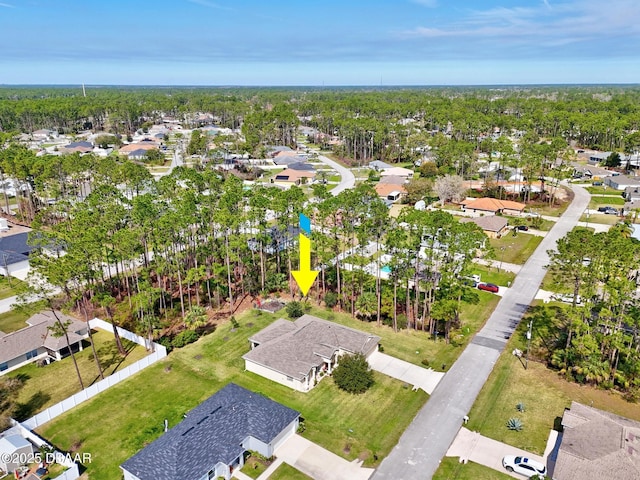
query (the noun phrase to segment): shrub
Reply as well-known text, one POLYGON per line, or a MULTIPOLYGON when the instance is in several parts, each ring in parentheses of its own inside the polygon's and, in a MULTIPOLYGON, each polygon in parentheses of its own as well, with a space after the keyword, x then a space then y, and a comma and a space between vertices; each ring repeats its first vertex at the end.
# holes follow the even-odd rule
POLYGON ((421 360, 421 364, 426 367, 429 367, 430 363, 428 359, 426 358, 425 358, 421 360))
POLYGON ((517 402, 516 408, 518 412, 525 412, 525 404, 523 402, 519 402, 518 404, 517 402))
POLYGON ((179 348, 183 347, 188 344, 195 342, 199 337, 198 333, 192 330, 186 330, 178 334, 173 340, 172 344, 174 348, 179 348))
POLYGON ((171 339, 168 337, 163 337, 158 340, 157 339, 157 343, 163 346, 167 349, 167 353, 171 352, 172 348, 173 348, 171 339))
POLYGON ((507 427, 509 430, 520 431, 522 430, 523 426, 523 424, 521 420, 517 418, 510 418, 507 422, 507 427))
POLYGON ((304 308, 302 303, 297 301, 292 301, 286 305, 285 309, 290 318, 297 318, 301 317, 304 313, 304 308))
POLYGON ((337 293, 331 292, 327 292, 324 298, 325 306, 329 308, 333 308, 337 305, 338 297, 337 293))
POLYGON ((339 388, 353 394, 358 394, 363 393, 371 387, 374 382, 373 373, 364 355, 360 354, 341 356, 339 364, 333 372, 333 377, 336 384, 339 388))

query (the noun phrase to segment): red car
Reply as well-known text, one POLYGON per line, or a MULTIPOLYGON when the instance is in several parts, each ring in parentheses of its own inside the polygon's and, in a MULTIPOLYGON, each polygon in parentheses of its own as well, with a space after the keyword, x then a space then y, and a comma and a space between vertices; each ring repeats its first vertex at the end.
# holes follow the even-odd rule
POLYGON ((489 283, 479 283, 477 286, 478 289, 490 292, 497 293, 499 292, 499 288, 497 285, 489 283))

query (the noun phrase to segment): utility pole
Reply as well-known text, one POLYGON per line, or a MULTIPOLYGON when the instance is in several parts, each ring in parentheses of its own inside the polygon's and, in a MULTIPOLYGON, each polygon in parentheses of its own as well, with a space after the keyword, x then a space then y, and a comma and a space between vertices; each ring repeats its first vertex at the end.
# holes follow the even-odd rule
POLYGON ((532 332, 532 328, 533 320, 530 320, 529 322, 527 334, 527 350, 525 360, 525 369, 529 368, 528 367, 528 361, 531 342, 532 332))

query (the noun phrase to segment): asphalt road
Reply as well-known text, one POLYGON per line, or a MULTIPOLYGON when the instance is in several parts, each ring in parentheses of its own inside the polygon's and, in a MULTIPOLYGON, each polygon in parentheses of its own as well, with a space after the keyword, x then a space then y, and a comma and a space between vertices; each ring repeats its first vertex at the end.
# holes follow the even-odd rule
POLYGON ((338 172, 341 176, 341 180, 339 184, 330 191, 332 195, 337 196, 341 192, 347 189, 353 188, 355 185, 355 177, 353 173, 347 168, 343 166, 323 155, 319 155, 318 158, 321 162, 329 166, 338 172))
POLYGON ((446 453, 461 427, 463 417, 468 413, 504 347, 507 340, 515 330, 526 309, 534 298, 546 272, 545 267, 550 261, 546 250, 554 249, 557 241, 574 227, 587 206, 590 198, 588 192, 580 187, 573 187, 575 194, 574 200, 547 235, 516 277, 512 287, 505 294, 486 324, 477 334, 455 363, 440 382, 428 401, 402 436, 388 457, 384 460, 371 478, 375 480, 418 480, 431 479, 438 467, 441 459, 446 453))

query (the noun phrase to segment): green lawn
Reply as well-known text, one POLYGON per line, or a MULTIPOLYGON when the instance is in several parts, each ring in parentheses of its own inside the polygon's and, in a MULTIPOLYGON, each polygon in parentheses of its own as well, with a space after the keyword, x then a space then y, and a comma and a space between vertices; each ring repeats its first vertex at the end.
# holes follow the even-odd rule
POLYGON ((8 333, 27 327, 26 320, 31 316, 42 309, 42 303, 34 303, 25 308, 15 309, 10 310, 7 312, 0 314, 0 331, 8 333))
POLYGON ((617 215, 595 214, 590 214, 587 218, 587 214, 583 214, 580 219, 580 222, 595 223, 609 225, 614 225, 622 220, 617 215))
POLYGON ((298 470, 283 462, 273 473, 269 478, 269 480, 312 480, 312 478, 304 474, 298 470))
POLYGON ((485 466, 472 462, 464 464, 459 463, 458 457, 444 457, 442 460, 438 469, 435 473, 433 480, 505 480, 513 478, 505 473, 502 473, 485 466))
POLYGON ((24 283, 21 280, 14 278, 9 279, 4 276, 0 276, 0 299, 2 299, 17 295, 16 289, 24 283))
MULTIPOLYGON (((8 374, 9 377, 20 377, 26 380, 17 400, 19 407, 16 416, 18 420, 24 420, 37 413, 61 401, 80 390, 80 385, 71 357, 62 360, 40 368, 34 363, 27 365, 8 374)), ((143 347, 123 339, 123 343, 128 352, 126 358, 122 359, 118 354, 112 334, 99 330, 93 336, 96 346, 97 353, 106 376, 121 369, 145 356, 147 352, 143 347)), ((85 341, 85 349, 75 355, 85 387, 86 388, 100 379, 89 342, 85 341)))
MULTIPOLYGON (((401 434, 429 397, 421 391, 414 392, 400 382, 375 373, 375 385, 365 394, 356 397, 339 390, 328 377, 309 393, 301 393, 245 371, 241 356, 249 350, 247 338, 263 328, 275 318, 271 315, 249 312, 238 317, 241 326, 233 332, 229 323, 219 327, 215 332, 184 348, 173 352, 166 358, 42 427, 38 433, 59 448, 67 450, 74 444, 80 452, 92 452, 92 463, 86 466, 91 480, 121 478, 118 465, 162 434, 164 419, 168 419, 170 425, 176 425, 186 413, 228 383, 233 382, 273 399, 301 412, 306 424, 305 437, 350 460, 362 458, 368 466, 377 464, 374 458, 384 458, 397 442, 401 434), (394 411, 392 417, 380 413, 394 411), (350 454, 343 453, 348 445, 350 454)), ((398 336, 396 344, 406 339, 398 336)))
POLYGON ((474 264, 470 270, 470 274, 475 274, 480 275, 482 282, 487 282, 502 286, 507 286, 508 283, 514 281, 516 275, 514 273, 505 271, 504 270, 498 271, 497 267, 492 267, 476 264, 474 264))
POLYGON ((625 204, 625 199, 621 197, 616 197, 606 196, 602 197, 598 196, 592 196, 589 205, 589 209, 596 209, 601 206, 621 206, 625 204))
POLYGON ((510 233, 503 236, 499 239, 490 239, 490 243, 494 250, 495 260, 517 264, 524 264, 542 241, 542 237, 520 232, 515 236, 510 233))
POLYGON ((590 186, 585 188, 590 194, 595 195, 617 195, 621 196, 623 192, 604 186, 590 186))
MULTIPOLYGON (((512 337, 479 395, 469 415, 470 419, 468 428, 496 440, 539 454, 543 453, 550 430, 557 426, 565 408, 570 406, 572 400, 598 408, 634 419, 640 419, 640 404, 629 404, 619 394, 569 382, 541 363, 530 361, 526 370, 518 359, 511 354, 514 348, 525 350, 526 321, 522 321, 516 332, 512 337), (520 418, 524 424, 523 430, 519 432, 511 431, 506 428, 506 421, 512 417, 520 418), (520 402, 525 403, 525 411, 521 413, 516 410, 516 405, 520 402)), ((544 335, 544 331, 534 326, 533 337, 544 335)))

